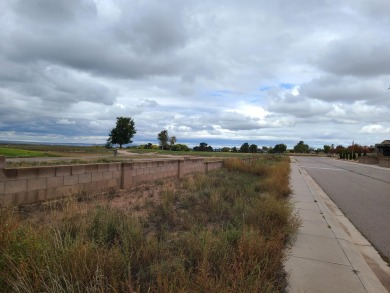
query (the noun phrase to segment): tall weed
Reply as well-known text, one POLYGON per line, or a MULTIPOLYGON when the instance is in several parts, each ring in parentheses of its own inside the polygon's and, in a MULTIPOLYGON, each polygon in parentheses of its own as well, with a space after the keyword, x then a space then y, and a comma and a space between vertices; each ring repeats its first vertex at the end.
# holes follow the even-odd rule
POLYGON ((133 218, 131 210, 119 210, 108 205, 94 204, 90 201, 83 203, 68 204, 62 211, 64 215, 45 222, 30 222, 20 219, 17 214, 6 210, 0 210, 0 288, 5 292, 274 292, 283 291, 286 286, 283 265, 286 244, 290 235, 297 229, 298 222, 287 199, 288 193, 288 163, 283 158, 265 157, 255 162, 245 163, 234 159, 226 161, 226 169, 185 178, 175 184, 159 184, 160 196, 158 201, 145 206, 148 210, 144 217, 133 218))

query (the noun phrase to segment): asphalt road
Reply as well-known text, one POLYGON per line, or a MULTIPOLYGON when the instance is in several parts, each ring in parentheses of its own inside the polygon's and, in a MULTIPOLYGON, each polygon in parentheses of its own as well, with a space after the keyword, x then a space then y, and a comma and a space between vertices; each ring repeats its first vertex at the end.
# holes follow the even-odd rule
POLYGON ((344 161, 337 160, 330 158, 306 157, 295 157, 298 162, 311 176, 330 198, 331 198, 344 214, 354 225, 372 244, 380 253, 390 259, 390 169, 344 161))

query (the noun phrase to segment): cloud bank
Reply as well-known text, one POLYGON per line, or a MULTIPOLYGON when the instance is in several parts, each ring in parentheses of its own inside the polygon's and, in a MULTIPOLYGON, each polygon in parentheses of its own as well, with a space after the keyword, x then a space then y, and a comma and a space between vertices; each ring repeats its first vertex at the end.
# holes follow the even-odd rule
POLYGON ((118 116, 133 117, 138 132, 133 140, 135 144, 151 142, 157 144, 157 134, 164 129, 178 138, 178 143, 186 143, 192 146, 204 141, 214 146, 239 146, 245 142, 268 146, 283 142, 291 147, 302 139, 311 146, 320 147, 326 144, 348 144, 353 141, 367 146, 389 139, 390 119, 390 57, 390 2, 383 0, 357 0, 325 1, 317 3, 299 0, 285 1, 214 1, 192 0, 147 1, 37 0, 3 0, 0 6, 0 140, 104 143, 118 116))

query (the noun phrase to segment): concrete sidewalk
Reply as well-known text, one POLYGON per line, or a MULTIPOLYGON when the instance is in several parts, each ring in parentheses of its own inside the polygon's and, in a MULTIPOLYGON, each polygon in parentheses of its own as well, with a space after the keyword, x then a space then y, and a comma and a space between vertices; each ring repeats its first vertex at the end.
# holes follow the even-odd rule
POLYGON ((387 292, 390 287, 390 269, 370 244, 354 227, 331 200, 297 162, 291 157, 291 184, 293 191, 292 199, 296 210, 302 220, 302 225, 298 232, 296 240, 291 250, 290 256, 285 264, 285 268, 289 276, 288 292, 349 292, 353 293, 366 292, 387 292))

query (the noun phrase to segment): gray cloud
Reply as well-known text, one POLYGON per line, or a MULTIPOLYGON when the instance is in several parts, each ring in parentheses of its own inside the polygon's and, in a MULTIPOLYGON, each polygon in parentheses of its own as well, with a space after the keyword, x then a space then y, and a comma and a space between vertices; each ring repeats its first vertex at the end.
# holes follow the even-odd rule
POLYGON ((336 75, 324 75, 319 78, 314 79, 307 83, 304 83, 300 88, 300 93, 305 96, 310 98, 317 99, 327 102, 341 101, 342 102, 367 101, 369 103, 377 104, 380 103, 387 103, 387 98, 388 94, 387 89, 386 78, 380 76, 380 75, 373 78, 359 78, 350 76, 336 75))
POLYGON ((319 66, 328 72, 339 75, 370 77, 380 75, 389 75, 390 59, 388 57, 390 54, 390 40, 387 35, 377 34, 372 34, 372 32, 367 30, 362 33, 355 34, 350 37, 330 42, 327 48, 318 63, 319 66))
POLYGON ((366 142, 388 134, 390 101, 387 89, 390 83, 390 31, 390 4, 385 0, 343 0, 338 2, 326 1, 318 3, 301 0, 285 1, 191 1, 140 1, 136 2, 84 0, 66 1, 33 0, 29 1, 4 0, 0 5, 0 138, 66 140, 76 141, 82 137, 93 142, 104 139, 118 116, 130 116, 135 119, 138 137, 144 141, 155 141, 158 132, 166 128, 176 136, 193 142, 197 140, 244 141, 256 140, 260 143, 291 142, 299 138, 321 145, 333 139, 339 143, 349 142, 351 136, 366 142))
POLYGON ((267 109, 272 112, 287 114, 293 115, 298 118, 307 118, 315 116, 319 116, 320 117, 328 113, 332 108, 330 104, 324 102, 317 99, 309 99, 302 96, 295 96, 291 94, 287 94, 282 97, 278 97, 273 99, 269 105, 267 109))

